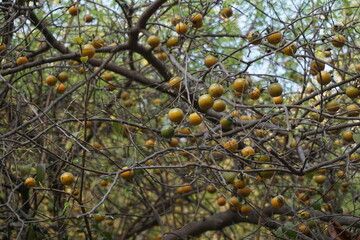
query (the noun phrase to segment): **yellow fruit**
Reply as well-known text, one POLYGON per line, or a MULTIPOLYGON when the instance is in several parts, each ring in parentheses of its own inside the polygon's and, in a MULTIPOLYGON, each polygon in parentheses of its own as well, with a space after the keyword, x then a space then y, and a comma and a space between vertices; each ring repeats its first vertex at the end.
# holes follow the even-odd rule
POLYGON ((188 118, 189 123, 193 125, 198 125, 202 123, 202 120, 199 114, 195 112, 193 113, 191 113, 188 118))
POLYGON ((98 215, 94 216, 95 221, 98 222, 102 222, 105 218, 105 216, 103 215, 98 215))
POLYGON ((179 41, 179 38, 177 36, 173 36, 171 37, 167 40, 166 45, 169 47, 173 47, 177 45, 179 41))
POLYGON ((204 111, 206 111, 212 107, 214 102, 214 101, 211 95, 209 94, 203 94, 205 95, 201 95, 198 100, 198 104, 200 109, 204 111))
POLYGON ((175 30, 179 35, 183 35, 186 34, 186 33, 188 29, 186 24, 181 22, 180 21, 177 25, 176 23, 175 30))
POLYGON ((154 48, 158 46, 159 46, 160 42, 160 40, 158 36, 152 35, 148 37, 147 42, 152 48, 154 48))
POLYGON ((64 172, 60 177, 60 182, 65 185, 71 185, 74 181, 75 179, 72 173, 68 172, 64 172))
POLYGON ((352 142, 353 140, 353 132, 349 130, 346 131, 345 130, 342 134, 342 137, 344 141, 348 142, 352 142))
POLYGON ((282 195, 278 195, 278 196, 272 198, 271 201, 271 205, 275 208, 280 208, 284 206, 285 204, 285 199, 282 195))
POLYGON ((360 109, 358 105, 356 104, 352 104, 348 105, 346 109, 348 113, 348 116, 353 117, 355 117, 359 115, 360 111, 360 109))
POLYGON ((291 44, 285 47, 285 48, 281 51, 285 54, 289 56, 294 56, 297 50, 297 45, 295 43, 291 43, 291 44))
POLYGON ((108 72, 104 72, 101 76, 101 78, 102 78, 106 81, 111 81, 113 78, 113 74, 108 72))
POLYGON ((344 46, 346 41, 345 37, 342 35, 337 35, 339 36, 335 36, 333 37, 331 42, 333 46, 338 47, 336 48, 340 48, 344 46))
POLYGON ((243 157, 251 156, 255 154, 255 151, 252 147, 248 146, 244 148, 241 150, 241 153, 243 157))
POLYGON ((104 187, 106 187, 108 185, 108 181, 107 181, 103 179, 103 180, 100 181, 100 185, 104 187))
POLYGON ((209 55, 204 58, 204 62, 205 66, 209 68, 216 64, 218 60, 217 59, 217 58, 211 55, 209 55))
POLYGON ((282 38, 282 34, 280 32, 277 32, 273 33, 267 36, 267 39, 269 43, 274 44, 279 44, 277 43, 281 42, 282 38))
POLYGON ((338 102, 334 100, 335 101, 331 101, 326 104, 325 109, 328 112, 332 114, 335 114, 340 108, 341 107, 339 103, 338 102))
POLYGON ((313 60, 312 62, 311 60, 310 66, 310 70, 312 70, 314 74, 311 75, 315 75, 319 72, 325 69, 325 65, 324 63, 317 60, 313 60))
POLYGON ((262 39, 262 36, 260 32, 256 31, 253 31, 249 33, 247 37, 247 38, 250 43, 251 41, 253 45, 257 45, 261 43, 262 39))
POLYGON ((214 84, 211 84, 208 90, 208 92, 212 97, 216 98, 221 97, 224 91, 224 90, 223 86, 217 83, 212 83, 214 84))
POLYGON ((168 83, 169 87, 173 88, 174 89, 179 90, 182 86, 182 82, 181 84, 182 79, 179 77, 173 77, 173 79, 172 77, 168 83))
POLYGON ((353 99, 359 96, 360 90, 359 92, 358 88, 352 86, 348 86, 350 87, 347 87, 345 92, 346 94, 349 98, 353 99))
POLYGON ((95 54, 95 49, 93 45, 91 44, 87 44, 83 46, 81 54, 83 56, 87 56, 89 58, 93 57, 95 54))
POLYGON ((233 125, 233 121, 232 117, 226 116, 225 116, 221 118, 220 121, 221 128, 223 131, 227 131, 232 129, 233 125))
POLYGON ((198 28, 202 26, 203 25, 202 18, 203 20, 203 16, 199 13, 197 13, 193 15, 190 20, 192 22, 192 26, 195 28, 198 28))
POLYGON ((22 65, 28 63, 28 58, 26 56, 22 56, 18 58, 17 59, 16 61, 17 65, 22 65))
POLYGON ((319 184, 323 184, 326 180, 326 176, 324 175, 319 174, 317 175, 316 175, 313 177, 315 182, 319 184))
POLYGON ((24 185, 28 188, 31 188, 35 186, 36 184, 36 180, 34 178, 30 177, 29 177, 24 181, 24 185))
POLYGON ((245 187, 246 187, 247 183, 245 180, 237 179, 235 179, 233 183, 234 187, 241 189, 245 187))
POLYGON ((177 147, 177 146, 179 142, 177 138, 171 138, 169 142, 169 146, 172 147, 177 147))
POLYGON ((0 52, 6 49, 6 45, 4 44, 0 44, 0 52))
POLYGON ((168 116, 169 120, 176 123, 180 123, 183 119, 184 118, 184 114, 182 110, 178 108, 174 108, 169 111, 168 116))
POLYGON ((145 142, 145 146, 150 149, 154 147, 155 143, 153 140, 150 139, 145 142))
POLYGON ((57 79, 56 77, 52 75, 48 75, 45 80, 45 83, 50 86, 54 86, 56 84, 57 80, 57 79))
POLYGON ((66 82, 67 81, 69 76, 68 75, 66 72, 60 72, 58 75, 58 80, 63 83, 64 82, 66 82))
POLYGON ((238 79, 234 80, 233 85, 235 91, 242 93, 247 90, 249 86, 249 82, 246 79, 242 78, 236 78, 238 79))
POLYGON ((181 18, 179 15, 174 15, 176 16, 172 17, 171 22, 173 26, 174 24, 174 26, 180 22, 181 18))
POLYGON ((230 205, 232 206, 236 206, 240 204, 240 202, 238 198, 236 197, 230 197, 229 200, 230 205))
MULTIPOLYGON (((128 170, 123 172, 119 175, 124 179, 126 180, 130 180, 134 177, 134 173, 133 170, 128 170)), ((128 168, 129 167, 124 167, 123 170, 128 168)))
POLYGON ((260 90, 256 87, 255 87, 251 89, 250 90, 248 94, 248 97, 253 100, 256 100, 260 98, 260 94, 261 94, 260 90))
POLYGON ((206 189, 207 191, 207 192, 211 193, 215 193, 217 191, 216 187, 215 187, 212 185, 208 185, 206 189))
POLYGON ((94 48, 98 49, 105 45, 105 43, 103 39, 101 37, 97 36, 91 41, 91 43, 94 47, 94 48))
POLYGON ((279 97, 273 97, 273 102, 276 104, 282 104, 283 102, 283 97, 281 96, 277 96, 279 97))
POLYGON ((224 101, 220 99, 218 99, 214 101, 212 108, 217 112, 222 112, 226 109, 226 105, 224 101))
POLYGON ((332 79, 331 75, 327 72, 325 71, 321 71, 321 72, 317 74, 317 79, 318 83, 322 85, 326 85, 330 83, 332 79))
POLYGON ((277 83, 273 83, 269 85, 268 90, 270 96, 273 97, 277 97, 282 95, 283 89, 281 85, 277 83))
POLYGON ((85 22, 88 23, 93 21, 93 17, 89 14, 86 14, 84 18, 85 22))
POLYGON ((221 17, 226 18, 230 18, 233 14, 233 12, 231 8, 229 7, 225 7, 227 8, 223 8, 220 13, 221 15, 221 17))
POLYGON ((79 11, 80 12, 79 8, 75 5, 73 6, 71 6, 68 10, 68 11, 70 15, 74 16, 78 15, 79 11))
POLYGON ((297 226, 297 227, 299 231, 300 232, 306 235, 310 233, 310 230, 308 226, 302 223, 297 226))

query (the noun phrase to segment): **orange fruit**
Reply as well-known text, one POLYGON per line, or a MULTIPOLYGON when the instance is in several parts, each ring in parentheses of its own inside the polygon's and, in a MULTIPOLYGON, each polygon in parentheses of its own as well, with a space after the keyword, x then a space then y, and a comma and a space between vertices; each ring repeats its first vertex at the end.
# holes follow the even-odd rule
POLYGON ((349 130, 347 130, 343 132, 342 135, 343 140, 347 142, 352 142, 353 140, 353 132, 349 130))
POLYGON ((72 6, 68 9, 69 14, 73 16, 79 15, 77 14, 81 11, 80 10, 76 5, 72 6))
POLYGON ((60 178, 60 182, 64 185, 71 185, 75 180, 75 179, 72 173, 68 172, 63 172, 65 173, 61 174, 60 178))
POLYGON ((180 35, 182 35, 186 34, 186 33, 188 29, 186 24, 181 22, 180 22, 178 23, 177 23, 175 27, 175 31, 180 35))
POLYGON ((327 72, 325 71, 321 71, 321 72, 317 74, 317 79, 318 83, 322 85, 326 85, 330 83, 332 79, 331 75, 327 72))
POLYGON ((312 70, 314 74, 311 75, 315 75, 319 72, 325 69, 325 65, 324 63, 317 60, 312 60, 310 64, 310 70, 312 70))
POLYGON ((69 76, 68 75, 66 72, 60 72, 58 75, 58 80, 63 83, 64 82, 66 82, 67 81, 69 76))
POLYGON ((280 208, 284 206, 285 204, 285 199, 282 195, 278 195, 278 196, 272 198, 271 201, 271 205, 275 208, 280 208))
POLYGON ((198 125, 202 123, 202 120, 199 114, 195 112, 193 113, 191 113, 188 118, 189 123, 193 125, 198 125))
POLYGON ((173 88, 174 89, 179 90, 182 86, 182 82, 181 84, 182 79, 179 77, 173 77, 173 79, 172 77, 168 83, 169 87, 173 88))
POLYGON ((160 42, 160 41, 159 37, 155 35, 152 35, 148 37, 147 42, 152 48, 154 48, 158 46, 159 46, 160 42))
MULTIPOLYGON (((121 177, 126 180, 130 180, 134 177, 134 173, 133 170, 129 170, 125 171, 121 173, 120 174, 121 177)), ((124 167, 123 170, 128 168, 129 167, 124 167)))
POLYGON ((300 232, 306 235, 308 235, 310 232, 310 230, 308 226, 303 223, 300 223, 297 227, 299 231, 300 232))
POLYGON ((244 148, 241 150, 241 153, 244 158, 245 157, 250 156, 255 154, 255 151, 252 147, 248 146, 244 148))
POLYGON ((167 40, 166 45, 169 47, 173 47, 177 45, 179 41, 179 38, 177 36, 173 36, 171 37, 167 40))
POLYGON ((339 36, 334 36, 331 41, 332 45, 338 48, 340 48, 344 46, 346 41, 345 37, 342 35, 337 35, 339 36))
POLYGON ((81 54, 83 56, 87 56, 89 58, 93 57, 95 54, 95 49, 93 45, 91 44, 87 44, 83 46, 81 54))
POLYGON ((222 112, 226 109, 226 105, 224 101, 220 99, 216 99, 213 104, 212 108, 217 112, 222 112))
POLYGON ((233 85, 235 91, 242 93, 247 90, 249 86, 249 82, 245 79, 243 78, 238 78, 234 80, 233 85))
POLYGON ((282 86, 278 83, 273 83, 269 85, 268 90, 270 96, 273 97, 277 97, 282 95, 283 90, 282 86))
POLYGON ((62 83, 61 83, 57 86, 56 91, 61 94, 65 92, 66 90, 66 86, 62 83))
POLYGON ((237 193, 243 197, 248 197, 251 193, 251 189, 249 187, 245 187, 240 189, 239 190, 238 188, 237 193))
POLYGON ((198 104, 200 109, 204 111, 206 111, 212 107, 214 102, 214 101, 211 95, 209 94, 203 94, 205 95, 201 95, 198 100, 198 104))
POLYGON ((260 98, 260 94, 261 94, 260 90, 256 87, 255 87, 251 89, 250 90, 248 94, 248 97, 253 100, 256 100, 260 98))
POLYGON ((93 47, 97 49, 98 49, 105 45, 105 43, 103 39, 101 37, 97 36, 91 41, 91 45, 95 46, 93 47))
POLYGON ((227 150, 231 152, 235 152, 238 148, 238 144, 236 140, 235 139, 231 139, 223 143, 223 147, 227 149, 227 150))
POLYGON ((145 146, 150 149, 154 147, 155 143, 153 140, 150 139, 145 142, 145 146))
POLYGON ((17 65, 22 65, 28 63, 28 58, 25 56, 20 56, 16 61, 17 65))
POLYGON ((0 44, 0 52, 6 49, 6 45, 4 44, 0 44))
POLYGON ((169 142, 169 146, 172 147, 177 147, 177 146, 179 142, 177 138, 171 138, 169 142))
POLYGON ((52 75, 48 75, 45 79, 45 83, 50 86, 54 86, 56 84, 57 80, 57 79, 56 77, 52 75))
POLYGON ((260 32, 258 31, 253 31, 249 33, 247 37, 248 41, 252 43, 253 45, 257 45, 261 43, 262 41, 262 36, 260 32))
POLYGON ((281 96, 277 96, 279 97, 274 97, 272 98, 274 103, 277 104, 282 104, 283 102, 283 97, 281 96))
POLYGON ((323 184, 326 180, 326 176, 321 174, 318 174, 313 177, 315 182, 319 184, 323 184))
POLYGON ((203 17, 202 14, 198 13, 197 13, 193 15, 190 20, 192 22, 192 26, 195 28, 200 28, 203 24, 203 20, 202 22, 203 17))
POLYGON ((226 199, 223 197, 219 197, 217 200, 217 204, 220 206, 224 206, 226 203, 226 199))
POLYGON ((215 193, 217 191, 216 187, 215 187, 212 185, 208 185, 206 189, 207 191, 207 192, 211 193, 215 193))
POLYGON ((230 197, 229 200, 230 205, 232 206, 236 206, 240 204, 240 202, 238 198, 236 197, 230 197))
POLYGON ((328 112, 332 114, 335 114, 340 108, 341 107, 339 103, 338 102, 334 100, 335 101, 331 101, 326 104, 325 109, 328 112))
POLYGON ((269 43, 274 44, 279 44, 277 43, 281 42, 282 38, 282 34, 279 32, 275 32, 267 36, 267 39, 269 43))
POLYGON ((180 123, 183 119, 184 118, 184 114, 182 110, 178 108, 174 108, 172 109, 168 112, 168 116, 169 120, 176 123, 180 123))
POLYGON ((174 26, 180 22, 181 18, 179 15, 176 15, 172 17, 171 22, 173 26, 174 24, 174 26))
POLYGON ((106 81, 111 81, 113 78, 113 74, 108 72, 103 72, 105 73, 101 74, 101 78, 102 78, 106 81))
POLYGON ((216 64, 218 60, 217 59, 217 58, 211 55, 209 55, 204 58, 204 62, 205 66, 209 68, 216 64))
POLYGON ((104 180, 105 179, 102 179, 99 184, 104 187, 106 187, 108 185, 108 181, 104 180))
POLYGON ((30 177, 29 177, 24 181, 24 185, 28 188, 31 188, 35 186, 36 184, 36 180, 34 178, 30 177))
POLYGON ((246 215, 250 213, 252 209, 250 205, 245 204, 241 206, 240 211, 242 214, 246 215))
POLYGON ((233 186, 240 189, 246 187, 247 183, 245 180, 238 179, 234 179, 233 185, 235 185, 233 186))
POLYGON ((216 98, 221 97, 224 91, 224 89, 222 85, 217 83, 212 83, 214 84, 211 84, 208 90, 208 92, 212 97, 216 98))
POLYGON ((93 21, 93 17, 89 14, 86 14, 84 18, 85 22, 88 23, 93 21))

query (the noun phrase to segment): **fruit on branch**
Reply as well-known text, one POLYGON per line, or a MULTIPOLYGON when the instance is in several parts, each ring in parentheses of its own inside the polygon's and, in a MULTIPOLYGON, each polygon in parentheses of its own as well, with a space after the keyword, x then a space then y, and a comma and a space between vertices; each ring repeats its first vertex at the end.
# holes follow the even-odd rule
POLYGON ((244 147, 241 151, 241 153, 243 157, 251 156, 255 154, 255 150, 251 147, 249 146, 244 147))
POLYGON ((66 86, 62 83, 61 83, 57 86, 56 91, 61 94, 65 92, 66 90, 66 86))
POLYGON ((259 88, 255 87, 251 89, 250 88, 248 95, 249 98, 253 100, 256 100, 260 98, 261 93, 259 88))
POLYGON ((173 36, 171 37, 167 40, 166 45, 170 48, 176 46, 179 42, 179 38, 177 36, 173 36))
POLYGON ((222 131, 228 131, 232 129, 233 125, 233 118, 229 116, 225 116, 220 119, 220 123, 222 131))
POLYGON ((313 177, 315 182, 319 184, 321 184, 325 183, 326 179, 326 176, 321 174, 318 174, 313 177))
POLYGON ((336 35, 338 36, 334 36, 331 41, 332 45, 338 48, 340 48, 344 46, 346 41, 346 38, 342 35, 336 35))
POLYGON ((320 85, 324 85, 324 86, 330 83, 332 79, 331 75, 329 75, 331 74, 325 71, 321 71, 321 72, 317 74, 317 80, 320 85))
POLYGON ((211 95, 209 94, 203 94, 205 95, 201 95, 198 100, 198 104, 200 109, 204 111, 206 111, 212 107, 214 102, 214 101, 211 95))
POLYGON ((48 75, 45 79, 45 83, 50 86, 54 86, 56 84, 57 80, 57 79, 56 77, 52 75, 48 75))
POLYGON ((193 15, 190 20, 192 23, 192 27, 196 28, 200 28, 203 24, 203 18, 202 14, 198 13, 197 13, 193 15))
POLYGON ((180 90, 178 89, 182 88, 183 84, 181 83, 182 79, 179 77, 174 77, 170 79, 168 83, 168 85, 171 89, 172 88, 176 90, 180 90))
POLYGON ((220 12, 221 17, 224 18, 230 18, 233 14, 233 12, 231 8, 229 7, 225 7, 227 8, 223 8, 220 12))
POLYGON ((28 177, 24 182, 24 184, 27 188, 31 188, 35 186, 36 185, 36 181, 33 177, 28 177))
POLYGON ((63 172, 65 173, 61 174, 60 178, 60 182, 64 185, 71 185, 75 180, 75 179, 72 173, 68 172, 63 172))
POLYGON ((28 58, 25 56, 21 56, 17 58, 16 63, 16 64, 20 66, 21 65, 28 63, 28 58))
POLYGON ((191 113, 188 118, 189 123, 193 125, 198 125, 202 123, 202 119, 198 113, 194 112, 195 113, 191 113))
POLYGON ((273 83, 269 85, 268 90, 270 96, 273 97, 277 97, 282 95, 283 91, 283 90, 282 86, 278 83, 273 83))
POLYGON ((217 83, 212 83, 214 84, 211 84, 208 90, 208 92, 212 97, 217 98, 221 97, 224 91, 224 89, 222 85, 217 83))
POLYGON ((253 45, 257 45, 261 43, 262 41, 262 36, 260 32, 258 31, 253 31, 249 33, 247 37, 248 41, 252 43, 253 45))
POLYGON ((181 18, 179 15, 174 15, 176 16, 172 17, 171 22, 174 27, 176 25, 180 22, 181 18))
POLYGON ((283 53, 289 56, 294 56, 297 50, 297 45, 295 43, 291 43, 282 50, 283 53))
POLYGON ((89 14, 86 14, 84 18, 85 22, 88 23, 92 22, 93 21, 93 17, 89 14))
POLYGON ((69 75, 65 72, 60 72, 57 77, 59 81, 63 83, 67 81, 69 77, 69 75))
POLYGON ((160 42, 160 41, 159 37, 155 35, 152 35, 148 37, 147 42, 152 48, 154 48, 158 46, 159 46, 160 42))
POLYGON ((184 118, 184 114, 182 110, 178 108, 174 108, 172 109, 168 112, 168 116, 169 120, 176 123, 180 123, 183 119, 184 118))
POLYGON ((205 57, 204 60, 204 65, 209 68, 216 64, 218 60, 217 59, 217 58, 211 55, 209 55, 205 57))
POLYGON ((91 44, 87 44, 83 46, 81 54, 83 56, 87 56, 89 58, 93 57, 95 54, 95 49, 93 45, 91 44))
POLYGON ((217 204, 220 206, 224 206, 226 203, 226 199, 223 197, 219 197, 217 200, 217 204))
POLYGON ((77 7, 79 6, 73 5, 75 6, 71 6, 68 10, 69 14, 72 16, 77 16, 80 11, 81 10, 77 7))
POLYGON ((285 199, 282 195, 278 195, 274 197, 271 200, 271 204, 274 208, 278 208, 278 209, 284 206, 285 204, 285 199))
MULTIPOLYGON (((131 180, 134 176, 134 171, 132 170, 129 170, 125 171, 121 173, 120 174, 121 177, 126 180, 131 180)), ((128 167, 123 167, 122 171, 123 170, 128 169, 128 167)))
POLYGON ((235 139, 231 139, 227 141, 222 144, 224 148, 231 152, 235 152, 238 148, 238 144, 236 140, 235 139))
POLYGON ((282 104, 283 102, 283 96, 281 95, 277 97, 274 97, 272 98, 274 103, 277 104, 282 104))
POLYGON ((97 49, 98 49, 105 45, 106 44, 105 42, 101 37, 97 36, 91 41, 91 45, 95 46, 93 47, 97 49))
POLYGON ((165 138, 169 139, 173 137, 175 132, 174 128, 170 125, 166 125, 162 127, 160 131, 161 132, 161 136, 165 138))
POLYGON ((360 90, 359 92, 358 88, 351 86, 350 86, 346 88, 345 92, 346 96, 347 96, 352 99, 353 99, 359 96, 360 90))
POLYGON ((279 32, 276 32, 269 34, 267 37, 268 42, 274 45, 280 43, 282 39, 282 34, 279 32))
POLYGON ((335 114, 340 108, 341 107, 339 102, 338 102, 335 100, 328 102, 325 107, 325 111, 331 114, 335 114))
POLYGON ((186 34, 186 33, 188 29, 186 24, 181 22, 180 21, 177 25, 176 23, 175 30, 179 35, 183 35, 186 34))
POLYGON ((234 80, 233 84, 234 90, 240 93, 242 93, 246 91, 247 89, 248 91, 249 84, 248 80, 243 78, 238 78, 234 80))
POLYGON ((212 108, 217 112, 222 112, 226 109, 226 105, 224 101, 220 99, 216 99, 213 104, 212 108))
POLYGON ((347 130, 343 132, 342 135, 343 140, 347 142, 353 142, 353 132, 351 130, 347 130))

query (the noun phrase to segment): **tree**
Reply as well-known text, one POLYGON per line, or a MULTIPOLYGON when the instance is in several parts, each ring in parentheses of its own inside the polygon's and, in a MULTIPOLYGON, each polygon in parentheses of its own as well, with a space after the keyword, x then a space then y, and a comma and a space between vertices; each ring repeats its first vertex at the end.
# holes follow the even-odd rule
POLYGON ((359 3, 355 1, 193 1, 41 1, 5 1, 1 1, 0 76, 0 141, 1 145, 0 226, 3 239, 39 239, 43 238, 78 239, 249 239, 360 239, 359 208, 360 177, 359 93, 360 62, 359 57, 359 3))

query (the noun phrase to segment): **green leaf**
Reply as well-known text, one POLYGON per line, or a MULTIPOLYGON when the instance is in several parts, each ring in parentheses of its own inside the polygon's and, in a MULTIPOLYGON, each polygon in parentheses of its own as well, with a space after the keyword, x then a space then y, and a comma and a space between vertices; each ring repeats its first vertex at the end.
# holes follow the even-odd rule
POLYGON ((360 144, 360 134, 353 134, 353 138, 356 144, 360 144))
POLYGON ((119 122, 114 122, 112 126, 113 126, 113 128, 114 132, 119 134, 122 135, 124 130, 123 128, 123 124, 119 122))
POLYGON ((45 164, 37 164, 36 169, 36 178, 38 182, 43 183, 44 179, 45 179, 46 169, 45 164))
POLYGON ((82 63, 86 63, 88 60, 88 56, 83 56, 85 57, 80 57, 80 60, 82 63))
POLYGON ((283 228, 283 232, 291 239, 295 239, 297 235, 296 231, 294 229, 296 228, 294 224, 290 222, 285 222, 283 228))
POLYGON ((73 37, 73 41, 79 44, 82 44, 83 42, 83 38, 79 37, 75 37, 74 39, 73 37))

